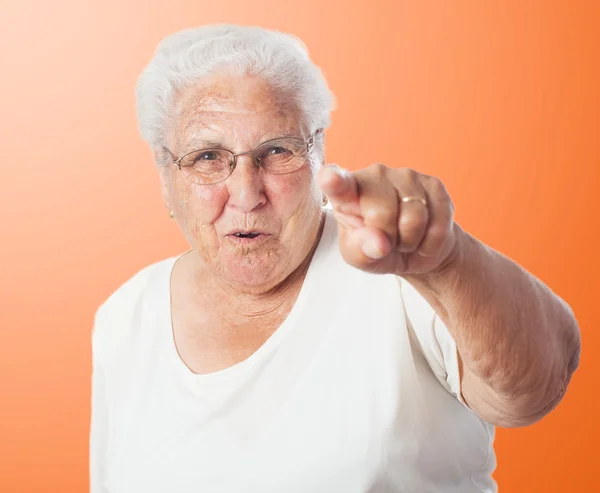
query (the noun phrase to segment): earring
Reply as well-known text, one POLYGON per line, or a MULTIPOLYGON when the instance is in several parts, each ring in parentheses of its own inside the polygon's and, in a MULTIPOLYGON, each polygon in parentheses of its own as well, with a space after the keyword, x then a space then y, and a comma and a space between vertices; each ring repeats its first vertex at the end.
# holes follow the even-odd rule
POLYGON ((322 205, 325 206, 328 204, 328 199, 324 194, 323 196, 322 205))
POLYGON ((172 220, 174 217, 174 212, 171 208, 169 211, 169 216, 172 220))

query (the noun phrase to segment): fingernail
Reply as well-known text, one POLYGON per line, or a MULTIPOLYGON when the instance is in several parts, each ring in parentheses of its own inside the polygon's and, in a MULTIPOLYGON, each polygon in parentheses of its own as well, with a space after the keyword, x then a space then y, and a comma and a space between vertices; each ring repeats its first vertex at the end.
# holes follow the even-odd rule
POLYGON ((380 248, 377 241, 373 239, 367 239, 363 244, 362 249, 364 254, 368 257, 372 259, 377 260, 383 258, 384 254, 380 248))

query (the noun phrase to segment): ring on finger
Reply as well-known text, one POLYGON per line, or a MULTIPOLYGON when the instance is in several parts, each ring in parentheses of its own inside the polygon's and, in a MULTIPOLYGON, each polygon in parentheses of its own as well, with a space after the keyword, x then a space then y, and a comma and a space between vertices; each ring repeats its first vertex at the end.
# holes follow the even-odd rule
POLYGON ((427 207, 428 204, 426 199, 423 198, 418 196, 406 196, 401 198, 401 202, 404 203, 410 202, 412 201, 416 201, 420 202, 423 206, 427 207))

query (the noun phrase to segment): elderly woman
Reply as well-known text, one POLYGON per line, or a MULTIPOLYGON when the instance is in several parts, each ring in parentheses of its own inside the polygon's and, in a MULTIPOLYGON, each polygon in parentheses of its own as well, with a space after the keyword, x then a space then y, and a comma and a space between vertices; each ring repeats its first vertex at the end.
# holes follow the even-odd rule
POLYGON ((375 164, 353 173, 324 164, 324 131, 329 124, 333 98, 319 69, 311 62, 301 41, 291 36, 258 28, 218 25, 180 32, 163 40, 137 86, 139 125, 157 164, 165 205, 190 245, 190 251, 143 268, 115 291, 96 313, 93 340, 93 377, 91 439, 91 489, 93 493, 176 493, 209 492, 262 493, 495 492, 494 426, 515 427, 534 423, 557 406, 578 363, 580 329, 569 306, 540 281, 506 257, 474 238, 453 220, 453 204, 440 179, 405 168, 375 164))

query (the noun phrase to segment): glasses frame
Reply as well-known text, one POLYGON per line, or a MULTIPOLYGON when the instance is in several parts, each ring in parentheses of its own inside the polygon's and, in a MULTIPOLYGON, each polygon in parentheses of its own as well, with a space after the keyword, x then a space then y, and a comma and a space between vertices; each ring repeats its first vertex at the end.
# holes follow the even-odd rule
MULTIPOLYGON (((252 156, 253 161, 257 167, 261 167, 260 159, 256 156, 256 150, 266 144, 284 139, 290 139, 300 141, 306 146, 306 153, 304 157, 308 156, 314 147, 314 141, 316 137, 322 133, 324 128, 317 129, 307 140, 302 138, 293 136, 284 136, 275 138, 259 143, 253 150, 244 152, 236 153, 224 148, 203 148, 194 150, 187 153, 177 159, 170 150, 165 147, 165 149, 170 155, 173 164, 180 170, 184 167, 193 167, 193 164, 186 166, 180 163, 185 157, 198 152, 223 151, 228 152, 232 157, 229 174, 226 177, 214 182, 206 183, 195 183, 198 185, 212 185, 223 182, 229 178, 234 171, 237 165, 237 157, 245 155, 252 156)), ((291 171, 275 174, 288 174, 298 170, 301 166, 291 171)))

